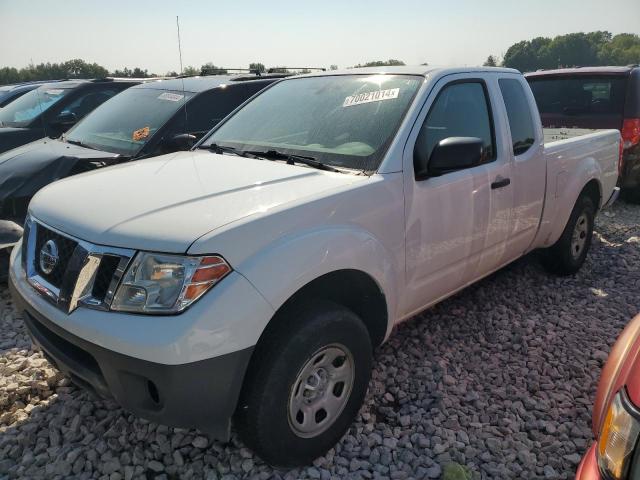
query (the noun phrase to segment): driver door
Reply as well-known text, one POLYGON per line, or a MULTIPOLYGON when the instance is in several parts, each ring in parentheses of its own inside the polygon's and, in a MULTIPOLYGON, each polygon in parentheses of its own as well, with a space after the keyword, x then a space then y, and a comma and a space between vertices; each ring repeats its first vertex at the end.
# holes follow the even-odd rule
POLYGON ((510 160, 498 147, 489 91, 488 79, 456 75, 446 77, 438 82, 427 101, 428 111, 421 114, 405 149, 404 167, 406 204, 406 283, 408 291, 405 315, 416 312, 463 287, 493 269, 504 250, 509 230, 512 190, 506 181, 510 176, 510 160), (430 154, 439 141, 452 137, 479 137, 483 142, 482 164, 417 181, 413 165, 413 156, 417 142, 421 142, 418 150, 430 154))

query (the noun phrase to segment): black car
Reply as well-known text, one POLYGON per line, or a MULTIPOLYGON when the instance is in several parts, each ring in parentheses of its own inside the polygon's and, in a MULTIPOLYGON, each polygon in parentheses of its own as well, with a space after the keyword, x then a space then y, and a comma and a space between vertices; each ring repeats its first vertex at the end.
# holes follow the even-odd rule
POLYGON ((59 81, 57 80, 53 80, 51 81, 37 81, 6 85, 0 86, 0 108, 4 107, 21 96, 45 83, 51 83, 59 81))
POLYGON ((58 137, 94 109, 110 98, 131 86, 139 84, 141 80, 124 80, 103 79, 99 80, 71 80, 42 84, 11 102, 0 110, 0 153, 44 137, 54 138, 58 137))
POLYGON ((135 86, 116 96, 99 107, 59 139, 42 139, 0 154, 0 250, 9 247, 20 238, 29 201, 37 191, 48 184, 65 177, 110 165, 191 148, 195 142, 228 114, 257 92, 284 75, 267 76, 208 76, 156 81, 135 86))
POLYGON ((625 67, 584 67, 534 72, 526 75, 536 100, 540 112, 542 123, 545 128, 569 127, 591 129, 618 129, 622 134, 623 155, 619 183, 622 188, 622 198, 634 203, 640 203, 640 66, 632 65, 625 67))

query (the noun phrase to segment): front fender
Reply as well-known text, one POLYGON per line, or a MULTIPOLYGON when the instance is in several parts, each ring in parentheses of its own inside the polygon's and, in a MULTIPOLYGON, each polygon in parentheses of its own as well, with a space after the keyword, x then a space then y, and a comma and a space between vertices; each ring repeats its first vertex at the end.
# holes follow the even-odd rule
MULTIPOLYGON (((246 260, 236 267, 237 271, 247 278, 272 306, 274 310, 278 309, 295 293, 310 282, 324 275, 338 270, 353 269, 368 274, 375 281, 386 298, 388 319, 394 318, 398 299, 397 285, 398 280, 392 254, 371 234, 365 230, 354 226, 333 226, 320 229, 304 231, 295 235, 282 237, 246 260)), ((387 337, 390 332, 393 322, 389 320, 387 328, 387 337)))

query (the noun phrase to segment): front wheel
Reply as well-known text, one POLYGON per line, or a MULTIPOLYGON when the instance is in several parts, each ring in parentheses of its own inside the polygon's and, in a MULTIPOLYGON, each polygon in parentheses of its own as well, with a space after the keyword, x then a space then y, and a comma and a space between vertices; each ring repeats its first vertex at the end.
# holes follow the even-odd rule
POLYGON ((573 209, 568 222, 561 236, 555 244, 543 252, 543 261, 548 270, 559 275, 572 275, 580 269, 585 260, 591 244, 595 215, 595 207, 593 201, 589 197, 582 195, 578 199, 573 209))
POLYGON ((372 364, 372 347, 368 331, 359 317, 344 307, 328 302, 309 302, 289 310, 284 317, 276 319, 276 327, 267 332, 256 348, 244 385, 235 419, 237 429, 243 441, 268 463, 275 466, 290 467, 308 464, 331 448, 345 433, 361 406, 368 387, 372 364))

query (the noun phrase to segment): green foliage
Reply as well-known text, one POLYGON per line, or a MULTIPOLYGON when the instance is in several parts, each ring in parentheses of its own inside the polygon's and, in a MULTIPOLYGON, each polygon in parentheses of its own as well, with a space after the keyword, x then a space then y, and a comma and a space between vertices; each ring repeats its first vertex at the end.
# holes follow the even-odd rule
POLYGON ((495 56, 491 55, 489 55, 487 59, 484 63, 483 66, 494 67, 498 66, 498 62, 495 56))
POLYGON ((262 73, 266 72, 266 69, 264 64, 262 63, 257 62, 253 63, 250 63, 249 65, 249 69, 255 71, 262 73))
POLYGON ((103 78, 109 75, 108 70, 101 66, 95 63, 89 63, 79 59, 75 59, 60 63, 43 63, 36 65, 32 64, 27 67, 19 69, 8 67, 0 68, 0 84, 23 82, 41 80, 49 80, 71 78, 103 78))
POLYGON ((468 467, 461 465, 457 463, 450 463, 444 466, 442 480, 471 480, 472 478, 471 472, 468 467))
POLYGON ((200 74, 200 70, 199 70, 193 66, 188 66, 184 68, 182 72, 182 75, 189 76, 193 76, 198 75, 200 74))
POLYGON ((124 67, 123 70, 116 69, 111 75, 115 77, 132 78, 144 78, 155 77, 155 74, 149 74, 147 70, 143 70, 138 67, 131 69, 124 67))
POLYGON ((614 36, 605 30, 587 33, 581 32, 558 36, 554 38, 539 37, 519 42, 511 46, 507 51, 504 57, 503 66, 515 68, 523 72, 534 71, 538 69, 550 69, 563 67, 584 66, 615 65, 624 65, 640 63, 640 37, 635 34, 624 33, 614 36))
POLYGON ((380 60, 367 62, 363 64, 357 64, 352 68, 372 67, 387 66, 402 66, 406 64, 403 61, 395 59, 388 59, 390 60, 382 61, 380 60))
POLYGON ((228 73, 226 69, 219 67, 215 65, 211 62, 209 62, 203 65, 202 64, 200 71, 200 75, 223 75, 228 73))

